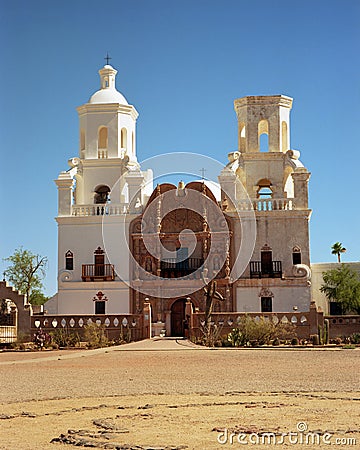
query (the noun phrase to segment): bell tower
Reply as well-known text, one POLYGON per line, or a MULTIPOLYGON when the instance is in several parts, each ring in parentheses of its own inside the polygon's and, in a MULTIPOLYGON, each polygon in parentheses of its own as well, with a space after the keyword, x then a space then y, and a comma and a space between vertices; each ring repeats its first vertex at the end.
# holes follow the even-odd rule
POLYGON ((127 222, 142 212, 142 208, 152 191, 152 170, 142 171, 136 157, 136 121, 139 113, 116 88, 116 79, 117 71, 111 65, 107 64, 99 70, 100 80, 100 88, 90 98, 88 102, 77 108, 79 119, 79 155, 68 160, 69 169, 61 172, 55 182, 58 188, 58 215, 56 219, 58 226, 58 292, 52 312, 73 314, 79 312, 86 314, 111 314, 128 313, 130 308, 129 291, 124 273, 119 270, 124 264, 124 255, 119 252, 110 255, 109 251, 124 233, 127 222), (100 291, 106 296, 106 305, 102 302, 101 313, 97 295, 100 291), (104 238, 104 223, 108 224, 107 233, 107 239, 104 238))
MULTIPOLYGON (((223 190, 223 198, 230 214, 236 210, 246 216, 251 209, 256 220, 256 235, 252 257, 247 267, 236 284, 237 293, 237 311, 253 312, 290 311, 296 308, 300 311, 308 311, 310 306, 310 288, 308 283, 310 271, 309 236, 309 222, 311 211, 308 206, 308 182, 311 175, 299 160, 300 152, 290 148, 290 115, 293 99, 284 95, 248 96, 233 101, 238 123, 238 150, 228 154, 229 162, 218 177, 223 190)), ((242 239, 247 240, 248 236, 241 237, 239 232, 239 238, 234 244, 239 246, 242 239)))
POLYGON ((117 71, 112 66, 107 64, 103 68, 99 70, 100 80, 100 89, 91 96, 89 102, 77 108, 79 116, 80 140, 79 157, 82 159, 88 159, 127 158, 131 163, 136 163, 136 121, 138 114, 134 106, 128 104, 126 99, 116 88, 116 79, 117 71))
POLYGON ((234 105, 238 120, 238 134, 239 150, 243 153, 255 153, 260 151, 260 136, 265 133, 268 137, 268 150, 271 152, 280 152, 285 153, 290 147, 290 112, 292 105, 292 98, 281 95, 276 95, 272 96, 249 96, 235 100, 234 105))

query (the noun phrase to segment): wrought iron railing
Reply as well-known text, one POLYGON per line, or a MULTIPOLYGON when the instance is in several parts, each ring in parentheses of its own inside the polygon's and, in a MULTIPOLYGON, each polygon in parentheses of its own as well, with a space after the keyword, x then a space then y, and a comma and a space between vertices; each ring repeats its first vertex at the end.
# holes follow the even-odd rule
POLYGON ((167 258, 161 261, 161 276, 166 278, 169 277, 182 277, 188 275, 192 273, 201 267, 204 262, 202 258, 187 258, 179 262, 176 258, 167 258))
POLYGON ((82 280, 85 281, 103 280, 104 281, 113 281, 115 278, 115 272, 114 265, 110 264, 83 264, 82 267, 82 280))
POLYGON ((282 278, 282 261, 273 261, 270 263, 265 263, 265 264, 260 261, 250 261, 250 278, 282 278))

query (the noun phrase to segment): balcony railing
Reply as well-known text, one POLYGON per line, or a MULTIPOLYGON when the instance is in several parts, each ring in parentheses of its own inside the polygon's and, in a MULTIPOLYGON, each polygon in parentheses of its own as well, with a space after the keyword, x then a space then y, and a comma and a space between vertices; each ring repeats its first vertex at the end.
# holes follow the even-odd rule
POLYGON ((282 261, 272 261, 271 263, 263 264, 259 261, 250 261, 250 278, 282 278, 282 261))
POLYGON ((161 276, 165 278, 170 278, 175 277, 173 278, 183 277, 192 273, 202 266, 203 262, 204 262, 202 258, 188 258, 182 261, 179 261, 175 258, 168 258, 161 261, 161 276))
POLYGON ((114 265, 110 264, 86 264, 82 266, 82 281, 96 281, 100 280, 105 281, 113 281, 115 278, 115 272, 114 265))
POLYGON ((275 199, 268 198, 266 199, 262 199, 242 200, 238 202, 238 209, 241 210, 267 211, 290 210, 296 209, 293 202, 293 199, 289 198, 285 198, 275 199))
POLYGON ((125 214, 128 210, 128 203, 123 203, 121 204, 102 204, 80 205, 72 205, 72 216, 93 216, 114 215, 118 215, 125 214))

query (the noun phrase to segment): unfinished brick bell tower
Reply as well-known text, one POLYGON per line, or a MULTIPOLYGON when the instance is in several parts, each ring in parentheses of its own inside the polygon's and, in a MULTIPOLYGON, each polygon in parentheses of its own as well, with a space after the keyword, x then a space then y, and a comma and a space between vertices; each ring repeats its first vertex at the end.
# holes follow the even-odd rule
MULTIPOLYGON (((237 311, 248 312, 278 312, 295 310, 308 311, 310 304, 310 291, 309 220, 311 212, 308 207, 308 182, 311 175, 299 160, 300 152, 290 149, 290 112, 292 105, 292 98, 281 95, 273 96, 249 96, 235 100, 234 104, 238 122, 238 151, 229 154, 229 163, 219 178, 221 185, 228 188, 231 178, 241 181, 242 186, 248 197, 246 201, 240 193, 234 190, 237 210, 248 209, 249 201, 256 217, 256 239, 251 260, 239 280, 235 283, 237 311)), ((235 238, 235 246, 247 236, 240 236, 240 230, 235 238)), ((235 253, 240 250, 237 246, 235 253)))

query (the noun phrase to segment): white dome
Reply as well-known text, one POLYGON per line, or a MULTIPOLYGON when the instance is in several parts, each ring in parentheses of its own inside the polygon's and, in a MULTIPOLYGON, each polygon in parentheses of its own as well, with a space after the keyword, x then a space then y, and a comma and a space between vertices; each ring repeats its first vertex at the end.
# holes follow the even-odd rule
POLYGON ((89 101, 89 103, 116 103, 128 105, 128 103, 124 96, 118 91, 116 89, 112 88, 108 88, 106 89, 101 89, 94 93, 91 97, 89 101))

